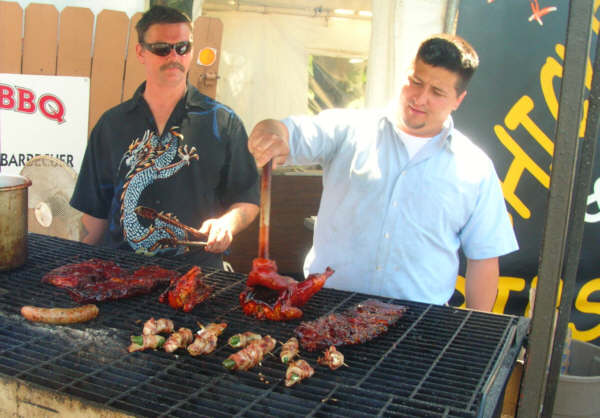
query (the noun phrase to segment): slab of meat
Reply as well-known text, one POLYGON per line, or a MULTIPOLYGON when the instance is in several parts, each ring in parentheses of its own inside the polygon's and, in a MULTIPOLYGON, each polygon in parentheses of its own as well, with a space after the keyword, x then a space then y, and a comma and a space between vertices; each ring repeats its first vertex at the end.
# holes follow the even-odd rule
POLYGON ((52 270, 42 277, 42 282, 51 284, 67 290, 73 300, 79 303, 87 303, 124 298, 151 292, 161 284, 165 285, 180 274, 176 271, 164 269, 157 265, 144 266, 131 272, 127 271, 111 261, 96 259, 91 259, 83 262, 65 265, 52 270))
POLYGON ((200 267, 194 266, 182 276, 172 279, 167 289, 160 295, 159 300, 162 303, 168 303, 173 309, 181 309, 185 312, 189 312, 198 304, 204 301, 211 296, 214 288, 203 280, 203 274, 200 267))
POLYGON ((321 350, 331 346, 358 344, 366 342, 384 333, 401 318, 408 308, 403 306, 385 303, 375 299, 368 299, 341 313, 330 314, 309 322, 303 322, 295 329, 295 333, 299 339, 302 347, 308 351, 321 350))

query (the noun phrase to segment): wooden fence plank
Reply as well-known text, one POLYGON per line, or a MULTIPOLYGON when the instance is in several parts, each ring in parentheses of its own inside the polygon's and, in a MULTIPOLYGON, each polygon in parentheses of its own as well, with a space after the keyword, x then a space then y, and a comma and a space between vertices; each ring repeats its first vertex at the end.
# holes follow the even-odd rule
POLYGON ((125 13, 111 10, 103 10, 97 17, 91 78, 90 105, 89 130, 93 127, 103 112, 121 102, 126 45, 128 32, 129 18, 125 13))
POLYGON ((58 10, 52 5, 31 3, 25 10, 25 33, 24 40, 22 74, 50 75, 56 75, 57 42, 58 26, 58 10))
POLYGON ((145 71, 143 65, 138 60, 136 56, 136 46, 138 42, 137 32, 135 26, 142 16, 142 13, 136 13, 131 19, 129 34, 128 49, 125 70, 125 76, 123 88, 123 94, 121 100, 124 101, 129 100, 137 88, 145 79, 145 71))
POLYGON ((220 59, 223 25, 220 19, 207 17, 198 17, 194 23, 194 32, 193 36, 194 48, 194 56, 190 70, 189 78, 190 82, 194 85, 204 94, 215 99, 216 93, 218 70, 220 59))
POLYGON ((15 2, 0 2, 0 73, 8 73, 17 74, 21 73, 22 45, 23 21, 23 11, 20 5, 15 2))
POLYGON ((60 17, 60 31, 57 64, 57 75, 90 77, 91 72, 91 59, 92 37, 94 20, 94 16, 90 9, 78 7, 67 7, 62 10, 60 17))

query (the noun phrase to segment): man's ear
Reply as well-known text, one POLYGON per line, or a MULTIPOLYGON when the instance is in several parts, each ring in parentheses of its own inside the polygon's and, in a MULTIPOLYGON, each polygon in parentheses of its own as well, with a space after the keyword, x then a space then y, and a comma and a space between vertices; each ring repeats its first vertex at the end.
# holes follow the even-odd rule
POLYGON ((140 63, 144 64, 144 53, 145 51, 143 47, 140 43, 137 43, 135 48, 136 50, 136 56, 138 60, 140 63))

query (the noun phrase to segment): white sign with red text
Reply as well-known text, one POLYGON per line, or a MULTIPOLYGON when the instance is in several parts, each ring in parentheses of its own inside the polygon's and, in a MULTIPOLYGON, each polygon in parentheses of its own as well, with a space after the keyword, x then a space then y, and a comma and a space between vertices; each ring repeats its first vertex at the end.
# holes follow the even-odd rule
POLYGON ((0 174, 18 174, 28 160, 38 155, 49 155, 60 160, 78 172, 81 164, 87 143, 89 110, 89 94, 90 78, 84 77, 50 76, 11 74, 0 73, 0 174))

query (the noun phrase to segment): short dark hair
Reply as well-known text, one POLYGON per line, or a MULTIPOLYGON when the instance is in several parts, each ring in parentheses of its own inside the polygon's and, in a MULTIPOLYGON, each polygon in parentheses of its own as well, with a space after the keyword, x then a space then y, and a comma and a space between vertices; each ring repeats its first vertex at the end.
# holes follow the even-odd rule
POLYGON ((157 5, 152 7, 144 13, 136 25, 136 29, 138 34, 138 42, 143 45, 145 34, 151 25, 155 24, 170 23, 186 23, 192 31, 192 23, 189 17, 184 13, 174 8, 160 5, 157 5))
POLYGON ((473 47, 465 40, 457 35, 445 34, 438 34, 430 37, 421 43, 417 53, 417 58, 430 65, 436 67, 441 67, 458 74, 459 78, 458 85, 455 87, 458 95, 465 91, 468 84, 479 64, 479 58, 473 47))

